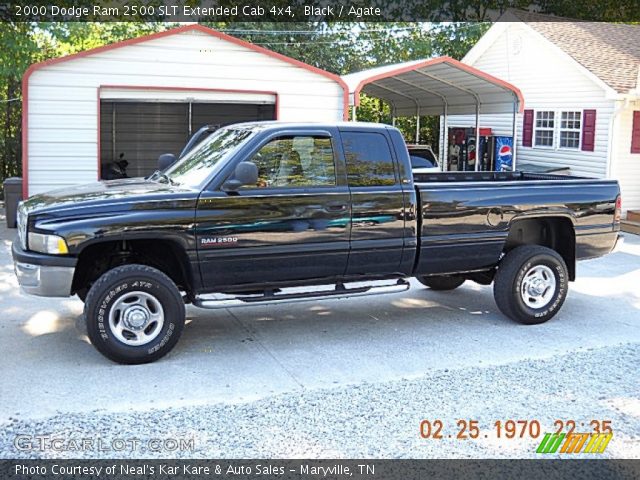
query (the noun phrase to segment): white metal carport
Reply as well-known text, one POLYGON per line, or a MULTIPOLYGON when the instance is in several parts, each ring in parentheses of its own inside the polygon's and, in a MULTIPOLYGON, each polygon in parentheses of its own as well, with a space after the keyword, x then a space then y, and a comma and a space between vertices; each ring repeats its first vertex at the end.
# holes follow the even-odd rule
MULTIPOLYGON (((384 66, 350 74, 342 77, 349 89, 352 117, 355 121, 361 93, 384 100, 391 106, 393 120, 399 116, 417 116, 416 144, 419 140, 420 115, 442 115, 442 145, 446 145, 447 121, 448 115, 475 114, 476 139, 479 139, 480 127, 479 118, 481 114, 513 114, 512 130, 514 143, 516 145, 516 113, 524 109, 524 101, 520 90, 509 83, 449 57, 441 57, 427 60, 420 60, 384 66)), ((445 146, 444 169, 448 162, 448 154, 445 146)), ((515 169, 516 160, 514 149, 513 164, 515 169)), ((480 162, 475 162, 475 168, 478 169, 480 162)))
POLYGON ((339 76, 199 24, 189 24, 31 65, 23 76, 22 163, 24 197, 54 189, 95 181, 102 176, 102 166, 118 161, 120 152, 128 162, 131 175, 146 175, 155 169, 159 152, 179 153, 191 132, 206 124, 219 125, 241 121, 274 119, 294 122, 314 119, 322 123, 346 119, 349 92, 339 76))

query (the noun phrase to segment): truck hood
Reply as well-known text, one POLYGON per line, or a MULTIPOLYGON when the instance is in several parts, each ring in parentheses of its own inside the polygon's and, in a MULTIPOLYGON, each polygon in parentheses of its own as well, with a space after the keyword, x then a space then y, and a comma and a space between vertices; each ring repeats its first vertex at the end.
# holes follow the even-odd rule
POLYGON ((80 211, 84 207, 93 207, 103 211, 105 207, 115 210, 119 210, 119 205, 129 204, 139 202, 147 202, 186 199, 197 197, 198 192, 192 188, 147 180, 143 178, 131 178, 98 182, 49 191, 45 193, 32 196, 23 203, 27 214, 36 213, 71 213, 71 209, 80 211))

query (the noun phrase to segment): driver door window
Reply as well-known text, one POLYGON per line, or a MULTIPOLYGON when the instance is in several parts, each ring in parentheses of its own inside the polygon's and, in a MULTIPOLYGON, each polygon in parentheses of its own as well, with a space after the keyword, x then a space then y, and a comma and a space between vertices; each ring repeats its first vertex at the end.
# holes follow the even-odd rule
POLYGON ((257 283, 259 288, 266 282, 283 282, 342 276, 347 267, 351 226, 351 197, 342 173, 341 182, 336 181, 341 171, 335 167, 331 133, 337 138, 337 128, 330 132, 282 134, 264 141, 253 155, 242 156, 243 160, 253 162, 258 168, 258 183, 241 187, 237 192, 204 192, 199 199, 197 211, 200 271, 206 289, 210 291, 240 285, 244 288, 257 283), (222 248, 205 240, 211 238, 228 237, 234 239, 222 248))
POLYGON ((262 147, 251 159, 258 167, 259 175, 257 184, 244 187, 247 188, 283 188, 336 186, 336 177, 333 151, 330 138, 315 136, 287 136, 274 139, 262 147))

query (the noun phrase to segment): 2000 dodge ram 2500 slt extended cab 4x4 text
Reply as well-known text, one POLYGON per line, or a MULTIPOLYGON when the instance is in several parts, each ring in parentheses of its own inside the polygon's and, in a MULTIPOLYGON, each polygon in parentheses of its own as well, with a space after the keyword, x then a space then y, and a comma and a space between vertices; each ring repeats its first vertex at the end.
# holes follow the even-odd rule
POLYGON ((412 174, 408 150, 398 129, 379 124, 297 124, 262 122, 227 126, 210 134, 176 162, 148 177, 100 182, 32 196, 18 207, 18 236, 12 248, 18 281, 27 293, 58 298, 77 294, 85 303, 84 313, 90 340, 106 357, 122 363, 148 363, 168 353, 179 339, 185 320, 185 302, 209 309, 245 305, 395 292, 407 289, 410 276, 434 290, 452 290, 467 280, 494 285, 495 302, 505 315, 524 324, 544 323, 558 312, 567 294, 568 282, 575 279, 576 260, 604 255, 612 250, 618 238, 620 214, 619 185, 614 181, 508 172, 412 174))

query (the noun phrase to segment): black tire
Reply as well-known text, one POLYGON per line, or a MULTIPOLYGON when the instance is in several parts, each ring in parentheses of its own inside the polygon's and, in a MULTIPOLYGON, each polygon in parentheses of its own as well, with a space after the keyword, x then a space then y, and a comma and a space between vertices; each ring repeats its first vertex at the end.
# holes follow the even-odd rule
POLYGON ((117 267, 105 273, 93 284, 86 298, 84 313, 89 338, 97 350, 109 359, 122 364, 139 364, 152 362, 167 354, 175 345, 179 339, 183 329, 185 320, 185 309, 184 302, 176 286, 169 277, 157 269, 145 265, 131 264, 117 267), (124 329, 119 334, 122 339, 117 338, 117 328, 110 325, 111 314, 115 322, 122 327, 127 324, 124 319, 130 308, 139 303, 142 307, 142 311, 147 308, 146 315, 155 315, 163 321, 151 322, 147 328, 136 333, 135 329, 124 329), (148 343, 133 346, 131 342, 144 341, 147 329, 151 329, 148 343))
POLYGON ((495 276, 494 285, 494 299, 501 312, 511 319, 523 324, 532 325, 544 323, 556 315, 565 301, 568 290, 569 275, 567 267, 562 257, 555 251, 545 247, 532 245, 518 247, 509 252, 501 261, 495 276), (525 276, 530 277, 535 274, 534 269, 542 269, 540 293, 529 294, 526 283, 523 292, 523 284, 525 276), (540 297, 540 307, 536 308, 533 301, 540 297), (551 274, 556 283, 552 286, 547 284, 552 283, 551 274), (549 295, 548 299, 544 300, 543 296, 549 295))
POLYGON ((440 291, 446 291, 455 289, 462 285, 465 281, 465 279, 461 277, 457 276, 444 276, 420 276, 416 278, 419 282, 433 290, 440 291))

